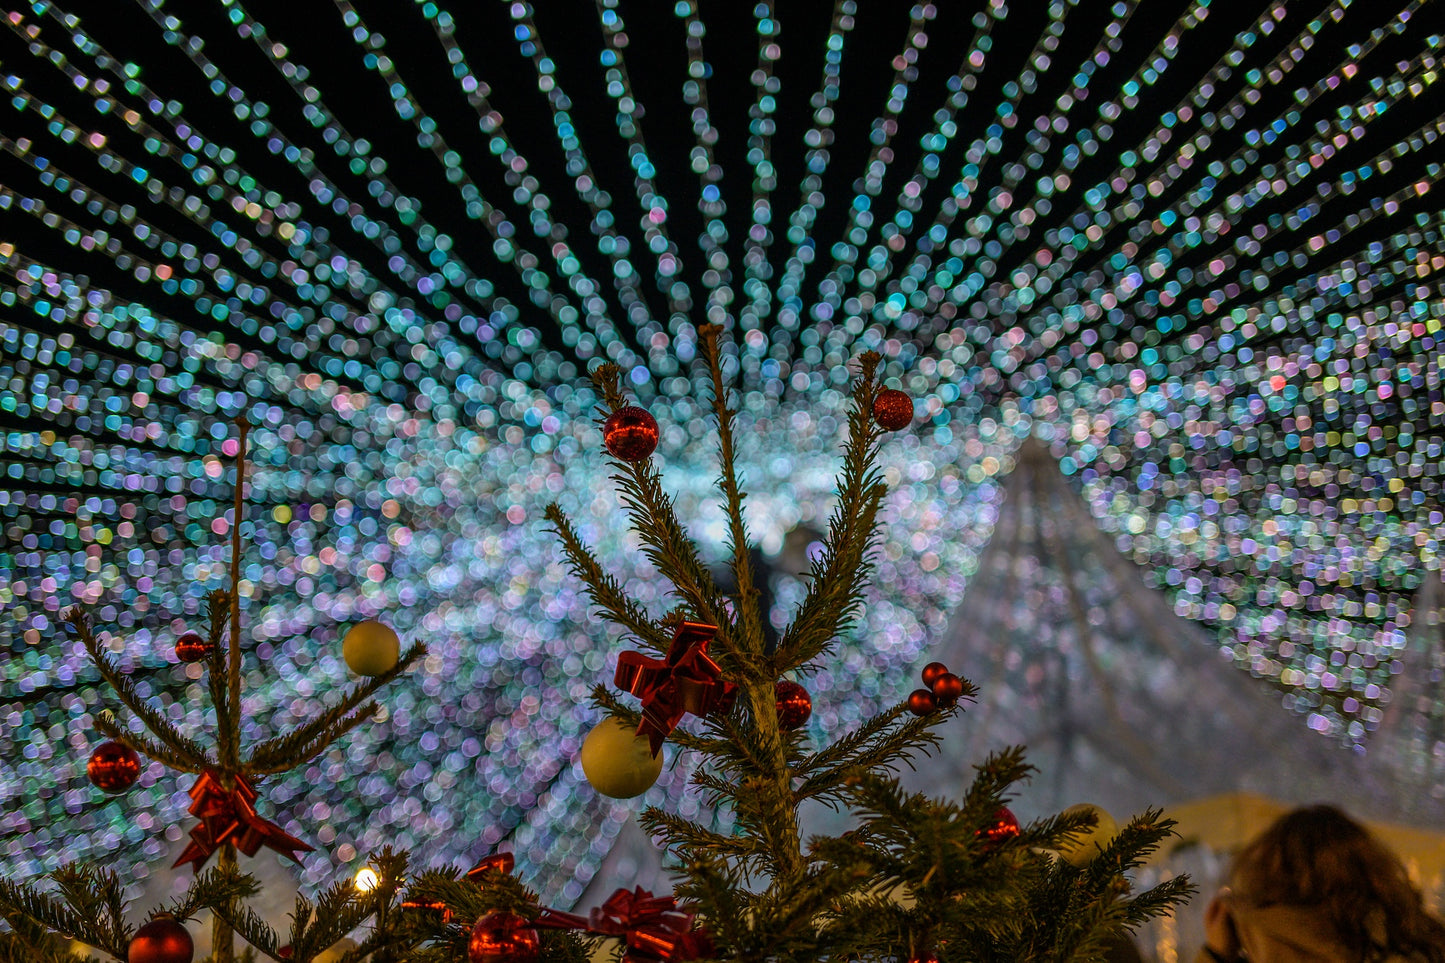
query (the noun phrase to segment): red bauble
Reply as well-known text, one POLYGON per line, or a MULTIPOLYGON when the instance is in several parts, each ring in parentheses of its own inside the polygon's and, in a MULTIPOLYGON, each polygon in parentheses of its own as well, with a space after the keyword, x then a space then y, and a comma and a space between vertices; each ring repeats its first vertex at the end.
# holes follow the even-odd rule
POLYGON ((925 686, 932 688, 938 679, 942 676, 948 673, 948 669, 943 663, 934 661, 929 663, 922 669, 921 676, 922 681, 925 686))
POLYGON ((117 741, 107 741, 99 746, 92 754, 87 764, 87 774, 93 785, 106 792, 114 794, 126 791, 135 783, 140 774, 142 766, 139 755, 132 749, 117 741))
POLYGON ((176 641, 175 652, 177 657, 181 662, 190 663, 200 662, 208 658, 215 647, 195 632, 187 632, 176 641))
POLYGON ((978 831, 978 837, 989 844, 997 844, 1016 837, 1020 834, 1020 825, 1014 814, 1005 806, 1001 806, 994 815, 994 819, 989 825, 978 831))
POLYGON ((194 955, 193 941, 186 928, 171 917, 157 917, 141 927, 128 946, 127 963, 191 963, 194 955))
POLYGON ((945 672, 936 679, 931 688, 937 703, 940 707, 949 708, 953 706, 963 694, 964 686, 962 679, 953 673, 945 672))
POLYGON ((938 707, 933 693, 927 689, 917 689, 910 694, 907 701, 908 709, 917 716, 925 716, 933 712, 938 707))
POLYGON ((910 956, 908 963, 939 963, 939 957, 931 951, 927 951, 916 955, 910 956))
POLYGON ((483 915, 474 925, 468 945, 469 960, 473 963, 534 963, 539 957, 540 940, 537 931, 523 918, 510 912, 498 910, 483 915))
POLYGON ((884 389, 878 393, 873 403, 871 411, 874 419, 882 427, 889 430, 898 430, 906 427, 912 422, 914 415, 914 406, 912 398, 905 392, 895 389, 884 389))
POLYGON ((805 724, 810 717, 812 708, 811 697, 804 687, 795 681, 782 680, 775 683, 775 696, 778 721, 781 728, 785 730, 794 730, 805 724))
POLYGON ((612 413, 606 420, 603 427, 604 444, 610 454, 623 461, 634 462, 648 458, 656 448, 660 436, 656 420, 644 409, 634 406, 625 406, 612 413))

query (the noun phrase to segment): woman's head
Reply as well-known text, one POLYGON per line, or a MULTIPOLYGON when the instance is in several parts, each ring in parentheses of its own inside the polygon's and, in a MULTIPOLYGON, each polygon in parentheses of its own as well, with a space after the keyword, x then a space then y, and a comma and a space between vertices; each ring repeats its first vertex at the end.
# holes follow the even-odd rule
POLYGON ((1332 806, 1319 805, 1297 809, 1282 817, 1237 855, 1230 877, 1235 900, 1246 906, 1261 910, 1273 907, 1308 909, 1321 926, 1328 926, 1352 959, 1376 960, 1392 954, 1433 961, 1445 961, 1445 926, 1425 912, 1420 897, 1398 859, 1359 824, 1332 806))

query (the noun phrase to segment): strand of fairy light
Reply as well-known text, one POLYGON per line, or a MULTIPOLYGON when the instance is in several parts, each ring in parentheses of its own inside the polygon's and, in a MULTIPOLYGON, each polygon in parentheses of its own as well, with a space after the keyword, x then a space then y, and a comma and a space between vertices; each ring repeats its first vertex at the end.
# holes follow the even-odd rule
MULTIPOLYGON (((648 369, 660 378, 677 377, 681 363, 691 359, 695 334, 688 313, 692 306, 691 292, 683 275, 681 253, 668 227, 668 201, 659 191, 653 179, 656 174, 637 118, 632 115, 639 107, 630 97, 624 62, 610 51, 604 51, 601 58, 605 68, 606 94, 618 103, 617 131, 626 141, 633 171, 633 191, 642 212, 638 222, 644 244, 656 259, 653 274, 655 286, 666 300, 669 313, 667 334, 651 319, 641 333, 648 352, 648 369)), ((569 162, 568 174, 577 166, 575 187, 594 215, 594 232, 621 240, 616 230, 610 194, 600 189, 598 177, 582 147, 581 132, 570 113, 572 103, 555 72, 555 66, 545 51, 530 3, 515 2, 511 7, 512 19, 520 25, 513 33, 522 53, 531 59, 538 74, 538 88, 546 93, 558 139, 569 162)))
MULTIPOLYGON (((604 38, 604 48, 598 57, 604 68, 604 93, 616 106, 615 128, 626 144, 633 175, 634 192, 643 211, 641 226, 650 249, 659 255, 655 276, 659 288, 665 291, 669 306, 669 334, 677 361, 684 364, 692 360, 696 351, 696 329, 691 317, 694 299, 684 275, 681 254, 668 229, 668 202, 655 183, 656 170, 646 143, 640 122, 643 109, 634 94, 626 65, 625 50, 629 42, 624 22, 616 10, 616 3, 598 0, 596 7, 604 38)), ((676 363, 664 361, 662 369, 677 378, 676 363)), ((532 36, 537 36, 535 25, 529 18, 527 25, 532 36)), ((701 374, 692 375, 696 387, 702 388, 701 374)), ((660 342, 652 347, 660 351, 665 347, 660 342)))
MULTIPOLYGON (((895 213, 880 231, 880 240, 870 251, 866 262, 867 268, 858 272, 858 290, 871 294, 892 276, 891 263, 893 253, 901 251, 921 209, 922 197, 928 183, 936 179, 943 169, 942 156, 961 129, 954 119, 967 106, 993 46, 992 28, 1007 17, 1007 6, 1000 0, 995 0, 987 10, 975 14, 972 23, 976 33, 967 45, 959 67, 946 84, 950 92, 947 102, 933 114, 934 128, 920 139, 923 150, 912 176, 901 187, 894 201, 895 213)), ((919 242, 919 251, 926 253, 936 243, 941 244, 945 239, 937 221, 919 242)), ((920 259, 908 269, 907 278, 915 278, 915 271, 924 261, 920 259)))
MULTIPOLYGON (((965 301, 978 291, 965 283, 945 297, 945 289, 963 269, 963 263, 956 255, 938 269, 934 285, 925 285, 935 249, 949 249, 947 233, 956 217, 969 207, 977 189, 987 153, 979 153, 984 143, 976 141, 966 157, 969 161, 949 203, 944 204, 926 235, 917 242, 917 253, 903 277, 889 283, 887 302, 874 305, 874 318, 887 319, 897 315, 898 328, 906 331, 919 326, 932 314, 943 324, 956 316, 955 300, 965 301), (937 283, 946 271, 948 285, 937 283)), ((1135 5, 1115 4, 1113 20, 1105 28, 1099 42, 1074 73, 1071 90, 1057 101, 1053 113, 1036 117, 1032 130, 1026 132, 1029 149, 1019 160, 1005 167, 1005 181, 990 194, 990 211, 996 206, 995 198, 1011 197, 1027 169, 1037 169, 1051 141, 1040 129, 1062 134, 1068 130, 1068 115, 1074 105, 1087 99, 1089 83, 1099 67, 1121 48, 1120 34, 1135 5)), ((1012 216, 1013 230, 1006 232, 1001 221, 984 214, 965 222, 971 226, 983 222, 996 224, 1003 239, 1003 250, 1027 236, 1034 212, 1046 217, 1052 203, 1043 196, 1031 205, 1021 205, 1012 216)), ((906 247, 906 229, 897 230, 892 245, 875 247, 880 277, 890 272, 891 252, 906 247)), ((990 272, 984 267, 999 260, 985 258, 978 261, 969 277, 984 281, 990 272)), ((970 240, 981 249, 981 231, 969 230, 962 240, 962 253, 968 253, 970 240)), ((1049 50, 1043 44, 1056 39, 1045 34, 1031 61, 1049 50)), ((1069 158, 1064 156, 1053 174, 1064 168, 1069 158)), ((1054 174, 1038 180, 1052 184, 1054 174)), ((1020 95, 1023 85, 1014 83, 1020 95)), ((923 338, 914 343, 927 343, 923 338)))
MULTIPOLYGON (((747 160, 753 170, 750 225, 744 240, 744 273, 743 292, 747 300, 737 313, 741 332, 760 330, 772 312, 771 267, 767 257, 774 238, 772 230, 772 195, 777 186, 777 175, 771 159, 771 150, 776 127, 777 96, 781 91, 781 79, 774 72, 774 64, 782 55, 781 37, 782 25, 770 0, 760 0, 753 9, 758 46, 757 65, 748 78, 756 91, 748 112, 747 160)), ((771 380, 778 372, 778 358, 762 363, 762 375, 771 380)), ((781 381, 777 381, 767 392, 775 397, 781 393, 781 381)), ((768 346, 765 333, 762 344, 768 346)))
MULTIPOLYGON (((153 110, 159 119, 169 124, 186 143, 186 147, 222 163, 224 183, 256 184, 256 179, 232 162, 235 156, 227 149, 218 147, 198 134, 179 111, 168 105, 162 110, 163 101, 139 81, 127 75, 121 64, 79 31, 79 20, 48 7, 49 15, 61 19, 78 46, 95 60, 98 66, 115 74, 128 91, 142 97, 144 109, 153 110)), ((210 185, 208 191, 225 190, 216 184, 215 170, 169 141, 155 128, 145 123, 140 111, 130 110, 125 113, 127 124, 146 134, 145 147, 159 154, 173 157, 190 171, 197 184, 210 185)), ((343 194, 316 169, 309 159, 310 152, 297 149, 265 120, 254 120, 250 130, 259 137, 274 133, 266 145, 274 153, 281 153, 312 177, 313 191, 320 179, 319 200, 339 194, 338 204, 351 211, 360 211, 354 202, 346 202, 343 194)), ((400 255, 400 242, 377 222, 368 220, 359 226, 355 216, 348 222, 352 229, 372 239, 379 249, 391 253, 387 265, 404 279, 412 281, 426 273, 400 255)), ((315 241, 315 234, 305 222, 283 221, 278 231, 288 240, 291 255, 304 260, 309 249, 321 249, 320 262, 330 262, 325 246, 315 241)), ((240 96, 236 88, 228 88, 237 94, 237 110, 244 109, 250 115, 270 113, 240 96)), ((277 196, 277 210, 284 210, 294 219, 299 212, 299 207, 282 202, 274 192, 265 192, 266 197, 277 196)), ((226 90, 225 82, 208 61, 201 61, 200 68, 226 90)), ((404 333, 394 310, 390 308, 381 313, 398 333, 404 333)), ((194 220, 199 210, 186 207, 176 208, 182 215, 194 220)), ((247 196, 262 197, 260 188, 253 186, 247 190, 247 196)), ((135 166, 117 158, 111 161, 133 171, 135 166)), ((109 101, 101 100, 96 106, 104 112, 109 111, 109 101)), ((160 195, 163 203, 170 203, 167 192, 160 195)), ((493 311, 493 320, 500 316, 493 311)))
MULTIPOLYGON (((890 145, 899 128, 898 119, 906 104, 912 85, 918 77, 917 61, 930 42, 926 27, 938 14, 934 3, 914 5, 910 10, 910 22, 903 50, 892 59, 894 73, 883 112, 871 123, 869 141, 872 146, 865 164, 861 190, 855 192, 848 205, 848 215, 842 238, 831 248, 832 265, 817 287, 817 294, 809 315, 816 321, 830 324, 825 336, 831 345, 845 338, 850 342, 862 332, 862 319, 850 312, 840 321, 833 320, 842 308, 844 286, 854 278, 853 265, 873 223, 872 201, 881 191, 884 176, 895 155, 890 145)), ((830 362, 825 354, 824 363, 830 362)))
MULTIPOLYGON (((994 111, 998 119, 970 146, 965 156, 971 168, 960 182, 967 192, 961 197, 954 192, 955 207, 941 208, 937 221, 950 220, 971 204, 983 163, 1002 149, 1002 135, 1018 123, 1017 107, 1023 96, 1036 90, 1038 77, 1053 67, 1049 52, 1055 49, 1063 32, 1066 15, 1076 4, 1067 0, 1058 0, 1049 6, 1049 20, 1026 59, 1017 78, 1004 86, 1006 98, 994 111)), ((861 291, 856 298, 844 302, 845 285, 854 279, 851 265, 856 259, 856 248, 850 256, 845 248, 838 275, 839 282, 829 292, 820 287, 820 294, 836 311, 840 306, 850 319, 847 325, 833 329, 828 335, 833 354, 845 358, 848 341, 865 334, 865 340, 882 342, 879 329, 866 330, 867 314, 894 324, 902 320, 908 300, 899 292, 879 300, 872 291, 861 291)), ((989 201, 990 209, 1001 213, 1000 198, 1007 196, 1000 188, 993 188, 989 201)), ((866 228, 849 231, 847 238, 861 246, 866 240, 866 228)), ((893 342, 900 352, 902 343, 893 342)), ((912 358, 900 358, 905 364, 912 358)))
MULTIPOLYGON (((593 215, 590 229, 597 238, 598 249, 610 261, 621 301, 636 329, 638 345, 647 350, 647 370, 660 380, 677 374, 680 364, 669 348, 672 340, 652 315, 640 290, 641 272, 630 257, 631 244, 617 229, 611 195, 600 187, 600 181, 583 146, 581 133, 570 113, 573 103, 562 87, 553 61, 547 56, 529 3, 515 2, 510 5, 514 39, 522 55, 529 58, 537 74, 537 90, 545 95, 553 118, 553 131, 566 159, 566 169, 578 197, 593 215)), ((669 330, 677 330, 679 319, 685 317, 689 302, 685 282, 679 290, 670 279, 680 271, 679 253, 666 228, 667 203, 654 189, 651 179, 654 172, 643 147, 633 154, 634 189, 643 213, 638 223, 644 246, 655 260, 653 280, 669 306, 669 330)), ((449 17, 443 12, 434 17, 435 28, 451 59, 470 74, 464 51, 455 40, 449 17)), ((480 82, 468 95, 482 111, 488 87, 480 82)))
MULTIPOLYGON (((263 116, 250 124, 250 134, 265 141, 268 152, 283 155, 311 178, 307 185, 318 201, 343 214, 350 229, 367 238, 386 256, 388 268, 399 274, 403 247, 386 222, 367 218, 364 207, 338 187, 316 165, 312 151, 296 147, 286 134, 263 116)), ((419 295, 444 313, 451 313, 464 328, 473 326, 489 355, 514 364, 524 359, 518 346, 497 342, 496 334, 519 320, 519 310, 501 297, 494 299, 485 324, 453 303, 444 290, 449 284, 475 297, 490 298, 493 289, 488 281, 452 273, 429 273, 420 268, 412 283, 419 295)), ((435 251, 439 232, 420 215, 417 203, 396 189, 380 172, 384 165, 355 158, 344 166, 348 173, 366 181, 369 193, 384 207, 396 209, 399 221, 410 229, 422 251, 435 251)), ((235 108, 255 117, 259 105, 228 80, 202 52, 200 42, 181 33, 179 19, 161 13, 154 0, 146 0, 150 14, 205 76, 214 78, 208 90, 215 96, 233 103, 235 108)), ((339 159, 344 159, 356 149, 370 153, 370 146, 363 141, 355 145, 332 127, 329 137, 324 136, 339 159)), ((301 83, 310 74, 288 63, 282 63, 277 69, 301 83)), ((303 112, 318 128, 326 125, 322 114, 309 102, 303 112)), ((385 310, 380 314, 401 333, 407 326, 385 310)), ((280 57, 284 48, 270 50, 271 57, 280 57)))
POLYGON ((778 336, 783 332, 796 333, 805 346, 801 360, 804 365, 813 366, 822 361, 821 353, 816 346, 817 333, 800 332, 800 321, 805 305, 801 296, 802 281, 807 267, 816 257, 816 241, 812 231, 824 202, 823 179, 832 159, 833 125, 836 118, 835 104, 841 92, 841 67, 846 38, 856 23, 856 0, 835 0, 830 30, 825 42, 823 77, 809 101, 811 125, 801 138, 808 149, 803 157, 808 172, 800 184, 798 206, 789 217, 786 237, 791 247, 776 292, 778 330, 773 335, 780 347, 784 342, 778 336))
MULTIPOLYGON (((354 137, 327 106, 319 90, 303 81, 309 72, 291 62, 281 44, 265 44, 266 28, 247 14, 238 0, 222 0, 240 37, 250 37, 303 104, 313 126, 324 127, 324 135, 339 158, 351 153, 370 153, 370 143, 354 137)), ((492 251, 498 262, 512 264, 537 306, 546 309, 561 327, 568 323, 560 314, 567 302, 553 295, 547 273, 539 269, 540 258, 516 240, 516 226, 479 195, 464 194, 466 217, 483 224, 493 239, 492 251)), ((412 214, 419 247, 441 257, 444 285, 464 290, 476 275, 455 252, 453 239, 424 220, 420 212, 420 202, 401 193, 384 174, 385 165, 374 161, 363 168, 369 172, 368 182, 378 186, 372 193, 383 204, 391 197, 400 214, 412 214)), ((435 126, 403 89, 392 104, 402 118, 411 120, 418 128, 417 144, 436 153, 443 142, 435 126)), ((507 338, 518 356, 513 365, 528 365, 519 374, 529 374, 530 364, 526 357, 541 341, 535 327, 513 328, 507 338)), ((433 306, 444 309, 451 299, 440 289, 432 291, 433 306)), ((353 26, 353 36, 363 43, 372 38, 365 28, 353 26)), ((382 55, 370 53, 365 58, 371 65, 380 65, 382 55)), ((568 279, 575 294, 582 287, 581 278, 568 279)), ((439 154, 445 165, 446 153, 444 147, 439 154)), ((611 324, 599 318, 598 324, 611 324)), ((375 45, 384 46, 384 38, 375 45)))
MULTIPOLYGON (((490 135, 489 151, 503 167, 507 183, 514 188, 513 201, 527 205, 534 235, 549 244, 547 249, 556 270, 584 307, 584 319, 608 357, 628 369, 636 368, 638 360, 628 341, 614 326, 596 279, 590 277, 566 241, 566 232, 548 213, 552 203, 534 175, 526 173, 531 165, 507 137, 501 114, 493 109, 481 109, 485 96, 478 95, 474 100, 482 132, 490 135)), ((389 56, 374 51, 364 56, 364 63, 386 80, 395 112, 417 128, 420 138, 442 166, 447 181, 457 186, 469 217, 487 225, 496 242, 508 221, 486 198, 467 172, 463 156, 449 145, 435 121, 411 94, 389 56)), ((613 235, 610 246, 599 238, 599 250, 609 256, 623 308, 634 329, 641 331, 651 318, 633 280, 637 273, 626 256, 626 240, 613 235)), ((565 329, 576 326, 577 308, 556 295, 549 295, 549 276, 538 266, 522 268, 522 280, 533 292, 533 303, 548 310, 565 329)), ((357 45, 378 52, 386 45, 383 36, 370 31, 349 0, 333 0, 357 45)), ((532 256, 519 247, 517 265, 525 265, 532 256)))
MULTIPOLYGON (((707 79, 712 69, 704 56, 702 43, 707 28, 700 15, 698 0, 678 0, 673 9, 674 16, 684 21, 688 79, 682 86, 683 101, 690 107, 695 145, 690 152, 689 165, 699 180, 698 212, 703 217, 703 230, 697 239, 707 265, 702 276, 702 287, 708 292, 704 310, 706 321, 724 326, 731 322, 734 297, 729 257, 727 250, 728 233, 724 218, 728 208, 719 187, 724 173, 715 156, 713 146, 721 134, 712 124, 707 98, 707 79)), ((622 22, 613 9, 608 9, 614 16, 610 23, 604 16, 605 35, 610 46, 620 51, 618 41, 622 36, 622 22)), ((742 353, 743 342, 728 344, 727 353, 742 353)), ((614 9, 617 0, 599 0, 614 9)))

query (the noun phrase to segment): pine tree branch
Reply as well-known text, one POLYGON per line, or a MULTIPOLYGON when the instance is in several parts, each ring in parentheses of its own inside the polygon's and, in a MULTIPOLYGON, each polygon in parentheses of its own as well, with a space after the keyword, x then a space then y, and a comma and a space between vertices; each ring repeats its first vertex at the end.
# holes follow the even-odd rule
POLYGON ((233 739, 238 737, 239 727, 235 721, 236 710, 230 704, 228 678, 228 645, 239 644, 239 639, 226 641, 223 637, 228 623, 232 599, 230 593, 224 590, 215 590, 207 594, 208 618, 208 641, 210 648, 206 668, 207 686, 216 717, 216 747, 217 761, 236 758, 236 747, 231 744, 233 739))
POLYGON ((833 804, 849 796, 848 784, 858 773, 894 771, 903 764, 912 768, 912 760, 919 754, 927 755, 941 740, 932 728, 947 718, 942 713, 898 722, 905 708, 900 704, 876 716, 834 744, 804 759, 793 770, 805 779, 795 792, 797 802, 812 798, 833 804))
POLYGON ((378 706, 368 700, 375 692, 405 672, 428 651, 423 643, 417 643, 405 652, 394 667, 383 673, 356 684, 338 701, 309 722, 288 733, 265 741, 254 747, 242 769, 243 773, 261 775, 286 771, 307 761, 340 737, 371 717, 378 706))
MULTIPOLYGON (((740 652, 730 617, 723 603, 724 597, 717 587, 710 573, 697 556, 696 548, 677 519, 672 500, 662 488, 660 473, 650 458, 636 462, 614 461, 620 472, 612 475, 632 527, 640 537, 644 554, 663 577, 672 584, 674 591, 696 617, 718 628, 712 653, 726 671, 740 652)), ((592 379, 602 393, 609 412, 626 406, 627 401, 620 384, 620 367, 607 362, 592 370, 592 379)))
POLYGON ((851 627, 862 604, 862 588, 870 571, 872 550, 877 542, 876 517, 887 490, 877 471, 876 461, 882 429, 873 422, 870 411, 879 386, 873 380, 880 356, 868 351, 859 358, 860 374, 854 382, 849 419, 849 437, 844 448, 844 465, 838 482, 838 502, 831 516, 823 551, 810 568, 808 592, 780 643, 774 660, 778 674, 809 662, 826 649, 831 640, 851 627))
POLYGON ((169 747, 171 756, 184 761, 186 771, 200 771, 206 765, 206 754, 201 746, 181 733, 160 711, 140 696, 131 677, 122 672, 109 654, 103 650, 92 630, 88 616, 78 607, 72 607, 64 616, 78 634, 84 647, 106 683, 110 685, 118 698, 142 723, 152 735, 169 747))
POLYGON ((194 878, 186 893, 174 900, 164 911, 177 920, 194 918, 202 910, 224 905, 230 905, 254 896, 261 891, 261 886, 253 876, 229 868, 211 866, 194 878))
POLYGON ((0 929, 0 963, 77 963, 81 959, 71 951, 71 941, 26 917, 0 911, 0 917, 10 928, 9 932, 0 929))
POLYGON ((252 947, 274 960, 284 960, 280 953, 280 944, 278 934, 252 908, 238 901, 222 901, 210 906, 212 912, 221 917, 233 931, 252 947))
POLYGON ((358 900, 358 893, 352 880, 343 880, 334 884, 321 893, 314 904, 298 894, 287 943, 292 949, 292 958, 307 960, 338 942, 343 937, 362 923, 373 911, 372 907, 358 900))
POLYGON ((125 959, 132 932, 125 919, 121 887, 114 874, 92 868, 68 864, 51 873, 59 893, 55 895, 42 891, 30 884, 16 882, 0 877, 0 915, 10 921, 16 918, 29 923, 31 933, 36 925, 103 950, 121 959, 125 959))
POLYGON ((93 716, 93 727, 103 735, 125 745, 144 756, 156 760, 177 771, 196 773, 203 772, 209 763, 204 758, 201 766, 195 766, 189 758, 173 751, 170 746, 143 733, 134 733, 120 727, 109 710, 103 710, 93 716))
POLYGON ((573 575, 582 581, 594 605, 603 611, 610 621, 624 628, 644 646, 659 654, 668 651, 670 642, 663 628, 652 621, 643 609, 626 596, 618 580, 605 571, 586 547, 559 506, 554 502, 546 508, 546 518, 561 541, 573 575))
POLYGON ((686 861, 705 857, 750 861, 768 858, 766 847, 757 839, 750 836, 717 833, 689 820, 656 807, 647 807, 639 817, 640 825, 649 836, 666 838, 669 850, 673 850, 686 861))
POLYGON ((737 476, 733 427, 737 412, 728 402, 729 391, 723 380, 718 342, 722 326, 704 323, 698 331, 713 388, 713 413, 716 421, 721 475, 718 486, 724 497, 729 532, 728 539, 732 572, 737 590, 735 612, 737 641, 745 651, 759 656, 763 654, 764 642, 759 605, 759 591, 756 585, 749 549, 749 541, 743 516, 744 495, 737 476))

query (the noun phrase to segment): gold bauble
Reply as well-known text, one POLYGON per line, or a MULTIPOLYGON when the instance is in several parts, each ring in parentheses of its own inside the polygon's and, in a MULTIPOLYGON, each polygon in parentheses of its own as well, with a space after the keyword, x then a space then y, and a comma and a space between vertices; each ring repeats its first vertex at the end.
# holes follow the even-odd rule
POLYGON ((358 675, 369 676, 381 675, 395 667, 399 659, 400 641, 395 631, 379 621, 369 620, 354 624, 347 632, 343 641, 343 658, 349 668, 358 675))
POLYGON ((1065 809, 1060 816, 1073 816, 1089 813, 1096 815, 1097 822, 1092 829, 1081 830, 1070 839, 1061 840, 1057 847, 1058 856, 1075 867, 1084 867, 1096 858, 1112 841, 1118 832, 1118 825, 1112 816, 1101 807, 1088 803, 1081 803, 1065 809))
POLYGON ((632 798, 643 793, 655 783, 661 772, 663 764, 662 754, 653 757, 647 736, 636 734, 634 728, 613 717, 601 721, 586 737, 581 748, 581 763, 588 782, 601 794, 618 799, 632 798))

